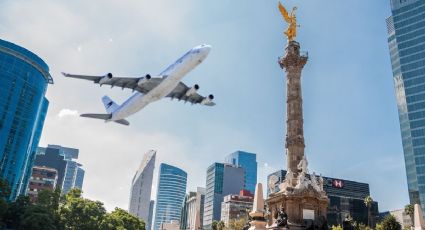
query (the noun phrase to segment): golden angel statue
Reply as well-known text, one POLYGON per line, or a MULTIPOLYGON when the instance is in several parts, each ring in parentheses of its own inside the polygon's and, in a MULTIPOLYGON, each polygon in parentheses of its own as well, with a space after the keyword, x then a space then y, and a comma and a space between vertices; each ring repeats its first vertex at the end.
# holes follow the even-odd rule
POLYGON ((284 33, 288 38, 289 41, 293 41, 296 36, 296 32, 297 28, 295 11, 297 10, 297 7, 294 7, 291 12, 292 13, 288 13, 288 12, 284 6, 279 2, 279 4, 278 6, 281 13, 284 19, 289 25, 287 29, 284 33))

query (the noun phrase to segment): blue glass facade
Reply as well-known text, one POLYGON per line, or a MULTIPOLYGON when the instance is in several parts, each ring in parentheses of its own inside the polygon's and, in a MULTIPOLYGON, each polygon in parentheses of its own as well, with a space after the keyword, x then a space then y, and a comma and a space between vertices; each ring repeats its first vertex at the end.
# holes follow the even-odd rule
POLYGON ((237 151, 233 153, 228 155, 225 159, 225 163, 236 165, 244 169, 245 170, 244 183, 244 189, 249 190, 253 195, 255 192, 255 188, 257 181, 257 167, 256 154, 254 153, 250 153, 242 151, 237 151))
POLYGON ((58 145, 51 145, 49 144, 47 148, 39 147, 35 156, 34 163, 33 165, 41 167, 45 166, 56 169, 58 173, 58 178, 57 185, 61 190, 62 194, 66 194, 69 190, 73 188, 77 188, 82 189, 85 172, 82 168, 82 165, 75 161, 79 156, 79 150, 74 148, 65 147, 58 145))
POLYGON ((183 204, 186 193, 187 179, 187 173, 179 168, 166 164, 162 163, 160 166, 160 170, 158 179, 157 194, 155 204, 155 215, 154 219, 153 230, 159 230, 162 223, 168 223, 172 221, 180 221, 183 204))
POLYGON ((75 188, 79 188, 81 191, 83 187, 83 183, 85 172, 85 170, 79 167, 76 174, 74 186, 75 188))
POLYGON ((10 200, 15 199, 19 195, 25 193, 29 176, 31 172, 32 163, 40 137, 43 124, 48 105, 48 101, 44 99, 48 83, 53 83, 47 64, 37 56, 24 48, 0 39, 0 178, 7 180, 11 188, 10 200))
POLYGON ((28 161, 24 178, 19 194, 26 194, 27 188, 29 184, 29 180, 31 176, 35 157, 37 152, 39 140, 40 140, 44 123, 47 113, 49 102, 46 98, 45 99, 44 97, 43 102, 37 122, 36 131, 34 136, 34 140, 32 144, 31 150, 31 154, 28 161))
POLYGON ((405 163, 410 202, 421 204, 424 210, 425 198, 425 1, 421 0, 391 0, 392 16, 387 19, 388 39, 398 109, 405 163))
POLYGON ((203 229, 211 230, 211 225, 214 220, 220 220, 221 216, 221 204, 223 201, 224 196, 232 194, 239 194, 239 191, 244 188, 244 169, 236 165, 232 164, 215 163, 208 167, 207 171, 206 186, 204 209, 203 218, 203 229))

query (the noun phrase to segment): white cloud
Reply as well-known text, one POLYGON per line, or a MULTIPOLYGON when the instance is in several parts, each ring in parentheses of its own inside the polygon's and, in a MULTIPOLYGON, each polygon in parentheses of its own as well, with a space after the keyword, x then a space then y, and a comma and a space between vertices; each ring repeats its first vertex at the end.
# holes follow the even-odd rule
POLYGON ((61 109, 57 116, 60 118, 66 117, 69 116, 74 117, 78 117, 79 114, 77 110, 66 109, 62 109, 62 111, 61 109))

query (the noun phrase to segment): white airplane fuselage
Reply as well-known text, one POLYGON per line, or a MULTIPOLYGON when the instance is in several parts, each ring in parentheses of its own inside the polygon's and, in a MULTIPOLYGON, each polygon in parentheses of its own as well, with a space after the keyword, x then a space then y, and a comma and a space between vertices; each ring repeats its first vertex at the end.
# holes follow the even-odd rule
POLYGON ((203 61, 208 55, 210 51, 211 47, 208 45, 200 45, 190 50, 173 64, 158 75, 163 76, 164 80, 157 86, 146 94, 144 94, 137 92, 134 94, 117 108, 116 110, 112 112, 111 117, 108 121, 115 121, 123 119, 137 112, 143 108, 150 103, 161 99, 171 93, 179 83, 185 75, 193 69, 203 61))

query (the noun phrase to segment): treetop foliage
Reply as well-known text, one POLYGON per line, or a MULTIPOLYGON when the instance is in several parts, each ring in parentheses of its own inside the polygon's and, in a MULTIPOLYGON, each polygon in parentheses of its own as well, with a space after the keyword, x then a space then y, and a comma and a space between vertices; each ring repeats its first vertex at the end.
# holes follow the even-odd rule
POLYGON ((45 190, 39 191, 36 203, 30 203, 29 197, 25 196, 19 196, 15 201, 11 202, 6 201, 10 191, 6 183, 0 180, 0 230, 5 228, 16 230, 111 230, 145 230, 145 223, 141 220, 122 209, 116 208, 112 213, 107 213, 102 202, 83 198, 81 189, 71 189, 65 196, 60 196, 61 192, 58 188, 54 191, 45 190))

